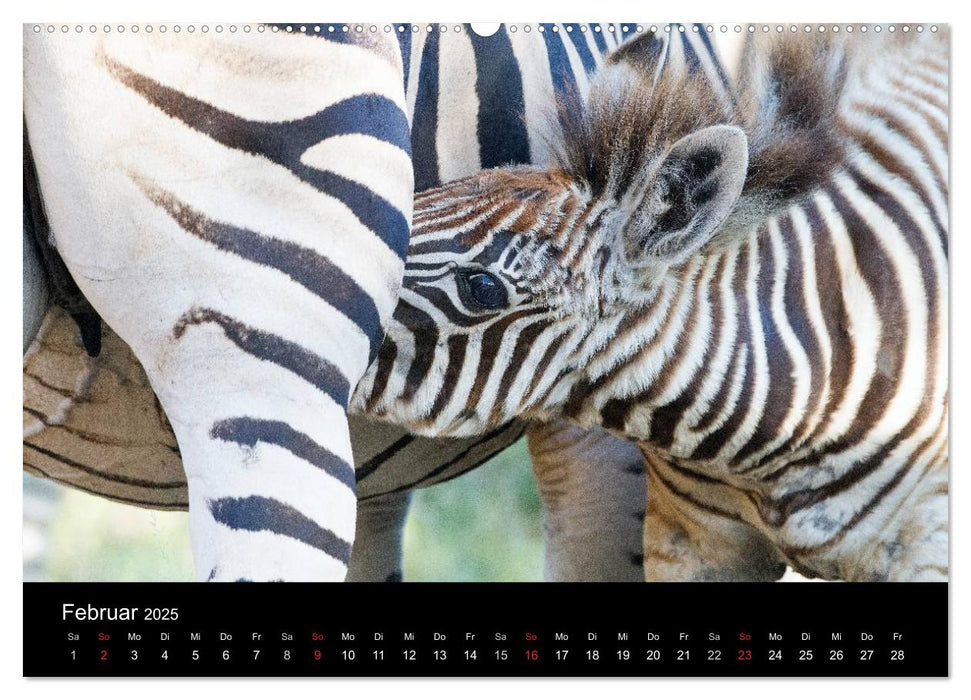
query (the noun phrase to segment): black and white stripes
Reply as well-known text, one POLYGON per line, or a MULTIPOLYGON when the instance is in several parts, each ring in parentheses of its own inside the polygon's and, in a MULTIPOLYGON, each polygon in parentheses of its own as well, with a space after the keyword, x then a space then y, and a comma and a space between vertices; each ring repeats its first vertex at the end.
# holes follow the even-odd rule
MULTIPOLYGON (((584 25, 574 24, 544 25, 544 33, 526 34, 503 24, 493 36, 481 37, 466 26, 463 32, 440 32, 438 24, 412 35, 410 27, 398 34, 404 63, 417 191, 435 186, 452 178, 470 176, 481 168, 522 163, 542 163, 549 159, 550 122, 557 100, 576 93, 586 94, 591 78, 602 65, 608 53, 638 35, 635 23, 584 25)), ((386 465, 377 464, 369 457, 366 477, 375 471, 398 485, 407 477, 407 482, 424 485, 439 482, 435 465, 441 461, 434 453, 451 454, 451 442, 434 441, 352 419, 353 442, 367 454, 385 454, 386 465), (421 458, 394 459, 397 441, 413 455, 418 447, 425 453, 421 458), (418 464, 427 464, 431 473, 426 479, 412 469, 418 464)), ((727 91, 728 81, 707 35, 703 32, 675 32, 651 38, 652 52, 664 56, 672 68, 704 73, 720 95, 727 91)), ((385 342, 376 381, 383 382, 397 351, 393 342, 385 342)), ((508 428, 506 439, 510 443, 522 434, 522 427, 508 428)), ((404 305, 398 312, 407 316, 404 305)), ((496 439, 497 448, 506 444, 496 439)))
MULTIPOLYGON (((528 37, 504 27, 492 38, 471 33, 399 33, 407 89, 417 171, 435 185, 444 175, 470 174, 480 167, 549 158, 544 130, 554 96, 584 91, 603 54, 634 33, 634 25, 544 25, 546 31, 528 37)), ((109 352, 91 363, 84 376, 96 385, 79 393, 71 387, 51 423, 47 414, 25 443, 25 465, 88 490, 141 505, 185 508, 185 483, 181 476, 181 457, 161 406, 145 391, 147 402, 125 393, 135 390, 109 384, 113 377, 140 373, 123 344, 106 329, 109 352), (113 431, 104 422, 110 411, 141 410, 145 404, 157 421, 125 439, 104 442, 113 431), (99 413, 78 410, 77 405, 96 395, 99 413), (156 479, 159 473, 172 474, 173 480, 156 479), (147 473, 152 479, 128 476, 147 473)), ((401 111, 387 98, 369 94, 348 96, 306 117, 271 123, 254 118, 245 99, 238 100, 238 113, 175 87, 106 54, 99 54, 99 61, 119 81, 170 117, 222 146, 281 166, 305 183, 326 191, 373 229, 401 230, 386 202, 374 212, 363 211, 356 183, 382 174, 359 171, 340 175, 318 166, 313 156, 324 144, 364 135, 408 150, 400 131, 401 111)), ((276 234, 272 220, 257 228, 231 214, 217 219, 211 213, 223 203, 200 206, 182 196, 184 185, 164 187, 130 167, 124 171, 133 185, 187 234, 246 263, 271 268, 342 313, 370 338, 379 323, 379 311, 352 275, 319 251, 320 240, 303 241, 276 234)), ((351 421, 359 483, 358 493, 365 505, 385 492, 397 494, 464 473, 520 436, 524 427, 514 423, 481 439, 434 441, 351 421)), ((247 322, 247 313, 230 315, 218 303, 208 306, 193 299, 173 325, 173 337, 178 341, 209 328, 223 333, 209 336, 217 349, 225 340, 254 359, 283 367, 341 404, 346 401, 347 383, 334 363, 288 336, 247 322)), ((326 473, 346 482, 349 466, 310 435, 278 420, 254 415, 227 417, 213 426, 208 437, 235 444, 251 452, 282 450, 313 465, 340 464, 326 473)), ((656 43, 656 53, 669 54, 667 61, 716 73, 720 70, 704 33, 673 33, 673 52, 665 37, 656 43)), ((233 166, 198 172, 194 177, 232 180, 239 169, 233 166)), ((25 382, 32 385, 46 380, 25 359, 25 382)), ((258 213, 261 194, 238 192, 258 213)), ((254 66, 253 78, 270 65, 254 66)), ((257 512, 259 503, 244 501, 257 512)))
MULTIPOLYGON (((460 32, 444 31, 437 24, 413 34, 408 26, 398 33, 405 70, 417 190, 430 187, 452 178, 469 176, 481 168, 521 163, 543 163, 550 159, 551 120, 557 100, 587 93, 592 76, 602 66, 607 54, 638 34, 636 23, 606 25, 547 24, 531 35, 503 24, 491 37, 479 36, 467 26, 460 32)), ((489 431, 486 438, 440 439, 409 435, 404 431, 355 418, 351 422, 363 510, 382 493, 427 486, 461 474, 484 461, 522 435, 525 426, 517 422, 489 431)), ((587 511, 584 523, 577 519, 590 500, 585 490, 612 490, 614 481, 631 481, 622 473, 627 461, 601 473, 579 462, 590 454, 593 435, 564 450, 561 440, 557 458, 541 447, 556 430, 544 427, 531 434, 531 445, 544 453, 544 463, 589 474, 585 480, 572 480, 568 493, 553 485, 542 491, 556 494, 555 506, 546 508, 547 520, 561 522, 574 517, 569 534, 558 526, 549 529, 547 571, 558 578, 615 578, 630 561, 626 547, 614 545, 596 524, 611 513, 609 507, 595 517, 587 511), (582 543, 575 533, 588 532, 582 543)), ((653 37, 651 44, 656 53, 665 56, 673 68, 710 75, 713 88, 724 94, 728 82, 705 32, 676 32, 653 37)), ((387 572, 368 566, 368 552, 389 541, 388 536, 376 537, 361 529, 379 518, 363 518, 359 527, 358 577, 384 581, 387 572)), ((394 342, 384 342, 379 365, 389 371, 398 350, 394 342)), ((610 436, 600 436, 605 460, 624 451, 612 444, 610 436)), ((450 362, 456 367, 463 348, 461 337, 452 339, 450 362)), ((643 512, 642 502, 631 506, 629 499, 616 503, 616 509, 643 512)), ((437 396, 438 403, 447 400, 454 385, 446 381, 447 390, 437 396)), ((383 562, 395 560, 380 551, 375 557, 383 562)), ((379 370, 375 382, 385 382, 389 375, 379 370)))
POLYGON ((350 393, 377 348, 399 284, 411 215, 412 172, 400 61, 392 37, 342 42, 297 35, 196 37, 35 37, 27 34, 25 111, 40 182, 57 248, 87 298, 139 357, 174 431, 188 479, 190 518, 198 576, 207 580, 343 579, 349 561, 355 526, 355 479, 345 412, 350 393))
POLYGON ((728 102, 705 80, 668 68, 648 41, 639 40, 621 52, 592 88, 585 115, 561 111, 564 138, 552 168, 498 168, 419 195, 404 287, 389 337, 397 349, 388 368, 379 356, 353 404, 431 434, 474 434, 517 416, 567 416, 585 425, 602 425, 642 443, 649 480, 645 541, 647 575, 663 579, 775 579, 786 562, 811 575, 858 580, 946 577, 947 471, 946 251, 947 38, 942 32, 909 37, 788 36, 752 41, 738 87, 728 102), (478 308, 460 283, 474 273, 504 287, 508 300, 498 308, 478 308))

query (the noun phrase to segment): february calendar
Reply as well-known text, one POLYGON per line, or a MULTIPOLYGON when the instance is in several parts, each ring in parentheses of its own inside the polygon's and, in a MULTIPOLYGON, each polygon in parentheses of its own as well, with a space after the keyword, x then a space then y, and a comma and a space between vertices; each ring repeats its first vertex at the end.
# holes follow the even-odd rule
POLYGON ((546 594, 541 584, 454 584, 456 602, 472 597, 481 603, 472 609, 442 611, 442 585, 420 584, 388 587, 376 584, 347 585, 347 607, 331 611, 319 603, 335 586, 313 584, 194 587, 190 584, 72 585, 29 588, 28 601, 39 613, 25 631, 30 652, 25 659, 26 675, 87 676, 299 676, 303 677, 466 676, 727 676, 947 676, 946 597, 942 587, 919 583, 913 591, 926 599, 923 613, 893 607, 900 586, 863 585, 838 594, 829 587, 798 584, 778 586, 779 593, 751 583, 728 586, 732 604, 727 609, 723 600, 691 603, 704 595, 701 584, 660 584, 657 589, 669 602, 660 608, 640 598, 642 586, 631 584, 565 584, 546 594), (803 609, 785 618, 767 611, 794 594, 801 597, 803 609))
POLYGON ((597 22, 593 23, 234 22, 126 23, 40 21, 23 25, 23 323, 24 676, 561 677, 940 677, 949 675, 949 193, 950 27, 940 23, 597 22))

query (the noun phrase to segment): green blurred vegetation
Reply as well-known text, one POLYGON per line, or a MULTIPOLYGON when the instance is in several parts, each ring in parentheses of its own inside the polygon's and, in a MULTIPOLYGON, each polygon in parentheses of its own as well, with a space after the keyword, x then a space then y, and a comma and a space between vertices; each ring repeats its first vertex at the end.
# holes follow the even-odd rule
MULTIPOLYGON (((405 529, 404 546, 404 573, 406 581, 497 581, 542 580, 542 545, 539 515, 540 505, 524 440, 484 465, 452 481, 415 492, 405 529)), ((34 579, 60 581, 165 581, 194 580, 186 513, 153 511, 117 503, 52 484, 24 475, 25 497, 50 502, 50 514, 26 524, 25 543, 37 541, 36 531, 42 532, 45 548, 38 561, 25 562, 25 576, 34 579)))
POLYGON ((454 480, 415 492, 404 534, 404 577, 407 581, 542 581, 542 537, 540 519, 540 503, 525 441, 521 440, 484 465, 454 480))
MULTIPOLYGON (((53 495, 56 499, 51 510, 52 516, 47 523, 35 522, 30 525, 44 533, 45 549, 37 576, 40 580, 63 581, 174 581, 194 580, 188 533, 188 514, 183 512, 149 510, 114 502, 69 488, 57 485, 53 495)), ((25 476, 25 499, 31 491, 27 485, 25 476)))

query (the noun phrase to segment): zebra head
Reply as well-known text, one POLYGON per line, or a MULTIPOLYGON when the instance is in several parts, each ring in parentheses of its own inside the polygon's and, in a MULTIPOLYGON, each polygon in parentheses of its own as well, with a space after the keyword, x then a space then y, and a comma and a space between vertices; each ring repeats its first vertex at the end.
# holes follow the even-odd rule
POLYGON ((740 127, 722 122, 723 105, 702 82, 681 76, 676 85, 704 96, 704 109, 687 114, 657 90, 675 90, 675 84, 656 85, 640 79, 650 74, 618 61, 604 70, 594 85, 586 108, 574 101, 561 104, 556 120, 561 134, 555 168, 514 167, 491 170, 418 194, 402 294, 380 355, 359 388, 356 408, 431 434, 471 434, 485 431, 519 415, 539 413, 564 402, 572 385, 583 380, 610 333, 634 310, 651 308, 678 279, 677 270, 716 233, 739 197, 747 168, 747 139, 740 127))
MULTIPOLYGON (((657 375, 662 357, 632 364, 625 360, 652 340, 673 343, 665 352, 677 352, 676 339, 663 334, 671 315, 689 313, 676 303, 681 289, 692 283, 709 252, 737 231, 746 231, 771 207, 805 189, 814 177, 800 162, 814 133, 818 162, 831 158, 819 105, 787 105, 776 93, 760 100, 745 95, 728 101, 703 77, 683 71, 660 71, 629 49, 596 76, 585 104, 564 99, 553 120, 555 160, 550 168, 520 167, 489 170, 417 195, 403 290, 380 355, 359 386, 354 407, 426 434, 463 435, 488 431, 518 416, 541 418, 564 414, 585 423, 604 423, 600 411, 606 402, 641 391, 657 375), (740 103, 765 113, 771 100, 773 120, 790 125, 789 133, 749 118, 740 103), (800 110, 801 128, 793 128, 788 110, 800 110), (621 378, 611 370, 624 364, 621 378)), ((760 79, 759 85, 789 83, 760 79)))

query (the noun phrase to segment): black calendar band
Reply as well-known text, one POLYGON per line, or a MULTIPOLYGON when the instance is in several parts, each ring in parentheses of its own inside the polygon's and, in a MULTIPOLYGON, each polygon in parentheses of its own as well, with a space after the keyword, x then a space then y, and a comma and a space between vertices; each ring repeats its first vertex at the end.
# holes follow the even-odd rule
POLYGON ((228 676, 385 677, 390 676, 620 676, 643 677, 702 676, 948 676, 948 584, 531 584, 28 584, 24 585, 24 675, 29 676, 142 676, 149 677, 228 676))

